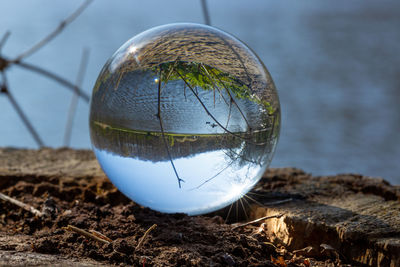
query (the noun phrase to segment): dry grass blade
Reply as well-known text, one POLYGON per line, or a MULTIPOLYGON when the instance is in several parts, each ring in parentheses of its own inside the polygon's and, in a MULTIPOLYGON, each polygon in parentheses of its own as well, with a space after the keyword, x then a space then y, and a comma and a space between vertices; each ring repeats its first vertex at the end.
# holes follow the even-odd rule
POLYGON ((44 217, 45 215, 45 214, 31 206, 20 201, 3 194, 4 193, 0 193, 0 199, 7 201, 24 209, 25 210, 30 212, 36 216, 40 217, 44 217))
POLYGON ((63 229, 75 232, 84 236, 88 238, 90 238, 94 240, 103 243, 108 244, 112 243, 110 241, 96 235, 88 232, 87 231, 71 225, 66 226, 68 227, 63 227, 63 229))
POLYGON ((89 230, 90 233, 100 238, 110 242, 110 243, 114 241, 113 240, 101 233, 97 231, 93 230, 89 230))
POLYGON ((138 250, 142 245, 145 239, 149 233, 157 227, 157 224, 153 224, 144 234, 140 239, 135 249, 136 250, 138 250))
POLYGON ((45 45, 49 42, 60 33, 63 29, 80 15, 93 0, 86 0, 82 5, 75 10, 71 15, 61 22, 55 30, 48 35, 26 51, 20 54, 17 58, 12 61, 14 62, 18 62, 34 53, 45 45))
POLYGON ((234 230, 238 228, 239 228, 256 223, 257 223, 264 220, 275 218, 279 218, 283 216, 284 214, 283 213, 279 214, 269 216, 265 216, 248 222, 242 224, 236 225, 231 229, 234 230))

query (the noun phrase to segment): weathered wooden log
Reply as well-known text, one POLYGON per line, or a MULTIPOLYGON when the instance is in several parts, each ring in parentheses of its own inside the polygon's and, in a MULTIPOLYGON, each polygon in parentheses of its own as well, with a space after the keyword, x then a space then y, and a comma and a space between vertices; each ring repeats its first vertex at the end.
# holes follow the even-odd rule
POLYGON ((339 255, 349 261, 370 266, 400 266, 400 186, 392 186, 382 179, 373 178, 350 174, 325 177, 314 177, 300 170, 292 169, 275 169, 267 172, 264 178, 254 191, 264 192, 265 196, 258 199, 265 206, 254 205, 250 216, 254 218, 281 213, 286 214, 279 218, 274 218, 267 221, 265 229, 273 242, 281 243, 292 250, 298 250, 310 246, 322 251, 324 244, 328 245, 337 251, 339 255), (292 201, 276 205, 269 205, 270 199, 266 199, 268 192, 286 198, 292 198, 292 201))

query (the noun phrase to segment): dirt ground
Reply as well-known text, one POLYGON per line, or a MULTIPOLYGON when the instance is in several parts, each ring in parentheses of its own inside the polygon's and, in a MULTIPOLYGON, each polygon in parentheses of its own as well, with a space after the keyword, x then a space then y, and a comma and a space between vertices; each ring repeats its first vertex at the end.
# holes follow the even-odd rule
MULTIPOLYGON (((2 202, 0 208, 0 232, 13 236, 21 236, 21 245, 15 247, 2 243, 0 247, 3 250, 12 250, 34 252, 49 254, 59 254, 73 258, 90 258, 96 261, 107 264, 145 266, 249 266, 305 266, 314 265, 314 260, 303 257, 296 257, 282 247, 275 247, 259 229, 259 225, 243 227, 233 231, 231 225, 223 222, 226 218, 216 215, 211 217, 205 216, 190 217, 183 214, 162 214, 140 206, 127 199, 109 183, 106 178, 88 179, 77 181, 67 181, 31 179, 9 181, 9 185, 1 187, 1 192, 48 213, 48 217, 41 218, 10 203, 2 202), (65 229, 69 224, 82 229, 99 231, 113 241, 109 244, 103 243, 65 229), (145 231, 154 224, 158 225, 147 236, 140 247, 136 249, 140 238, 144 235, 145 231)), ((327 264, 333 261, 328 259, 327 264)), ((18 239, 13 241, 18 243, 18 239)))
MULTIPOLYGON (((87 175, 80 177, 61 177, 57 175, 43 175, 7 174, 3 172, 0 178, 0 192, 40 210, 44 215, 38 216, 7 201, 0 200, 0 265, 33 264, 46 264, 59 258, 58 263, 66 266, 73 262, 75 266, 107 265, 132 266, 347 266, 346 259, 335 253, 328 254, 318 253, 311 254, 292 250, 269 240, 264 227, 263 221, 238 228, 238 221, 246 221, 243 210, 239 205, 239 214, 233 213, 227 218, 227 209, 205 216, 189 216, 182 214, 164 214, 142 207, 123 196, 108 180, 104 175, 87 175), (76 228, 88 231, 94 230, 106 236, 95 239, 77 232, 76 228), (28 255, 44 255, 54 257, 48 261, 42 259, 27 261, 28 255), (9 254, 19 254, 19 258, 9 254)), ((281 186, 275 171, 266 172, 259 188, 271 189, 281 186)), ((293 175, 293 170, 289 169, 285 175, 293 175)))

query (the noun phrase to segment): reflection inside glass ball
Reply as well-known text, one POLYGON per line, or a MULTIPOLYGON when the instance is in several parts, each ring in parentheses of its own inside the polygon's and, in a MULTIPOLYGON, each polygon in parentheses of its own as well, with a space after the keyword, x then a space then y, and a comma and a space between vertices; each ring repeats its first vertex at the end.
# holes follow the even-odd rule
POLYGON ((180 212, 192 215, 210 212, 230 204, 248 192, 261 177, 271 160, 278 139, 280 126, 280 109, 278 96, 272 80, 264 65, 252 51, 239 40, 222 31, 208 26, 182 23, 157 27, 144 32, 130 39, 107 61, 100 74, 93 90, 90 112, 90 130, 93 149, 104 172, 121 192, 139 204, 163 212, 180 212))

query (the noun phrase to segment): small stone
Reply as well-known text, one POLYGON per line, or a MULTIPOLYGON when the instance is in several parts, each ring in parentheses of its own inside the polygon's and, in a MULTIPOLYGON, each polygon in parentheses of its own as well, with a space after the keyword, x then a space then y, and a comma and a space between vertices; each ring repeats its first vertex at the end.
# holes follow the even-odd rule
POLYGON ((235 264, 236 263, 234 259, 230 254, 226 253, 222 256, 222 257, 225 262, 228 266, 234 266, 235 264))

